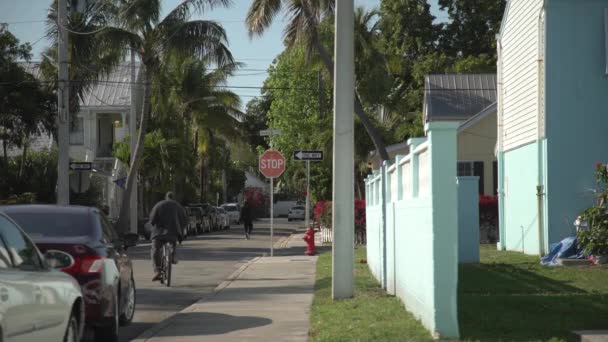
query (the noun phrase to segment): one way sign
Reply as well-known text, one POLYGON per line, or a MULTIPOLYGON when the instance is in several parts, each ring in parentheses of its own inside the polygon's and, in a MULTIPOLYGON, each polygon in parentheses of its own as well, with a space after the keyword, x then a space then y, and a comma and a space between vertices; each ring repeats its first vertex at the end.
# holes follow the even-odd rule
POLYGON ((324 157, 323 151, 294 151, 294 160, 299 161, 321 161, 325 158, 324 157))
POLYGON ((92 169, 92 163, 90 162, 70 162, 69 167, 71 170, 80 171, 91 171, 92 169))

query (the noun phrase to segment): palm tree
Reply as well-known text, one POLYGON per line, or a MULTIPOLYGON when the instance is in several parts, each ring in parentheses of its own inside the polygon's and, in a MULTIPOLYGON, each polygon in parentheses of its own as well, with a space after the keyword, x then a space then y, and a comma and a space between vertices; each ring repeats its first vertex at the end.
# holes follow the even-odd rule
MULTIPOLYGON (((106 76, 121 62, 123 54, 123 46, 117 45, 98 45, 99 32, 108 22, 105 9, 101 3, 87 4, 78 11, 72 10, 68 16, 68 48, 69 76, 71 81, 69 85, 70 100, 69 105, 70 113, 74 116, 78 113, 80 102, 88 91, 101 76, 106 76)), ((56 89, 58 72, 57 73, 58 59, 57 55, 58 37, 57 14, 57 0, 54 0, 49 9, 47 20, 47 36, 53 44, 45 50, 42 56, 41 69, 42 77, 48 82, 50 89, 56 89)), ((75 9, 82 3, 77 0, 69 0, 71 9, 75 9)))
POLYGON ((167 80, 178 86, 163 94, 159 94, 160 97, 177 104, 176 112, 180 122, 185 123, 186 130, 181 130, 185 136, 193 138, 193 145, 197 152, 200 160, 200 193, 201 201, 204 201, 208 190, 208 169, 211 153, 218 139, 232 139, 241 137, 242 133, 238 119, 243 115, 239 109, 241 105, 240 98, 231 91, 225 89, 227 78, 232 75, 241 64, 235 63, 227 63, 214 69, 210 69, 205 61, 188 58, 186 59, 172 59, 171 64, 165 76, 167 80))
MULTIPOLYGON (((287 10, 285 15, 290 19, 284 30, 284 38, 286 46, 291 49, 299 43, 309 52, 316 51, 327 70, 333 81, 334 64, 331 56, 319 37, 318 29, 323 17, 334 14, 335 0, 253 0, 248 12, 246 20, 250 35, 262 35, 267 28, 272 24, 273 20, 281 11, 284 6, 287 10)), ((356 94, 355 103, 355 113, 361 121, 374 144, 379 154, 384 161, 389 159, 382 137, 369 118, 364 109, 359 94, 356 94)))
POLYGON ((142 66, 143 96, 143 103, 136 146, 131 156, 130 165, 117 224, 119 230, 125 231, 128 218, 129 198, 139 166, 144 147, 144 139, 148 120, 151 114, 151 99, 153 87, 152 81, 171 57, 193 58, 221 66, 233 63, 233 57, 227 47, 227 36, 222 26, 214 21, 202 20, 188 20, 194 11, 203 12, 214 7, 230 5, 231 0, 184 0, 165 16, 161 20, 161 0, 120 0, 110 11, 114 14, 112 23, 99 33, 98 44, 102 47, 124 46, 130 48, 137 53, 142 66))

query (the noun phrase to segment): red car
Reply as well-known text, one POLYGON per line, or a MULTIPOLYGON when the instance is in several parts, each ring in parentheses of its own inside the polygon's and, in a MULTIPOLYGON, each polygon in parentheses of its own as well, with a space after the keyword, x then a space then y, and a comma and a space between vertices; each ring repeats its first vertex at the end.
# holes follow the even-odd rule
POLYGON ((135 311, 136 291, 131 260, 126 253, 127 248, 136 245, 139 237, 135 234, 119 235, 103 213, 94 208, 74 206, 37 205, 1 206, 0 210, 17 222, 43 253, 49 249, 67 252, 74 258, 75 263, 63 271, 73 276, 80 284, 85 301, 85 318, 86 328, 94 334, 96 341, 118 341, 118 332, 119 326, 128 324, 132 321, 135 311))

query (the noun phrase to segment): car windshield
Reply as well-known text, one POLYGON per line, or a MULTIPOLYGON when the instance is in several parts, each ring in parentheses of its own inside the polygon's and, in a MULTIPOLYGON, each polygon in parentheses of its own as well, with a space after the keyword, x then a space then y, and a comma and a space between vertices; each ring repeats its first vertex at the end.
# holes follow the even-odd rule
POLYGON ((225 206, 224 208, 225 210, 230 212, 233 211, 237 211, 237 210, 236 206, 225 206))
POLYGON ((94 230, 94 226, 91 217, 86 213, 65 213, 43 212, 20 212, 7 214, 12 218, 21 226, 24 231, 34 239, 44 237, 66 237, 91 236, 94 230))
POLYGON ((304 210, 306 209, 302 206, 295 206, 297 207, 293 207, 292 210, 304 210))

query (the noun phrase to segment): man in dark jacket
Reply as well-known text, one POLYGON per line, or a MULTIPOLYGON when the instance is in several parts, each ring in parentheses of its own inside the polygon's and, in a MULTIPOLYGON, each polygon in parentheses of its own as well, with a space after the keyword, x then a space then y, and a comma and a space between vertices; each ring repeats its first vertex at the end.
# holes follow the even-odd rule
POLYGON ((243 221, 244 225, 245 235, 246 239, 250 239, 250 235, 252 231, 253 227, 253 213, 252 208, 250 204, 247 200, 245 200, 241 209, 241 220, 243 221))
POLYGON ((175 255, 176 241, 181 239, 183 235, 182 230, 187 224, 187 215, 185 210, 179 203, 174 200, 174 196, 172 192, 168 192, 164 200, 157 203, 153 208, 150 214, 149 222, 152 226, 151 237, 152 242, 151 251, 151 255, 155 274, 152 281, 160 280, 161 250, 164 243, 169 242, 173 244, 173 262, 177 262, 175 255))

